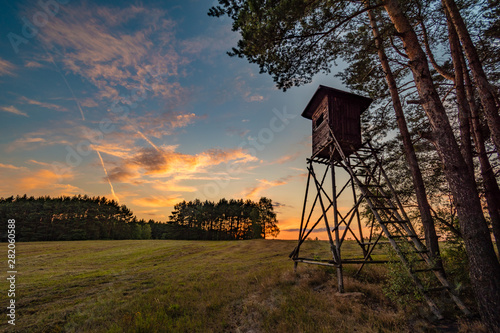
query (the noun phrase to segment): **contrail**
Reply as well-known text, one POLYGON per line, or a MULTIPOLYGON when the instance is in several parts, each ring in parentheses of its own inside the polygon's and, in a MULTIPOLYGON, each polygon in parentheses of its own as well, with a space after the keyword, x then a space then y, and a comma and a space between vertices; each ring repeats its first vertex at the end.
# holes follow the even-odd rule
POLYGON ((79 110, 81 114, 83 120, 85 121, 85 117, 82 109, 72 89, 67 81, 66 77, 60 73, 63 79, 71 93, 75 102, 76 103, 79 110))
POLYGON ((139 135, 151 145, 153 146, 155 150, 156 150, 161 154, 163 154, 163 151, 156 146, 153 142, 146 137, 143 133, 138 130, 136 130, 139 135))
POLYGON ((163 154, 163 151, 159 148, 149 139, 144 135, 141 131, 137 130, 133 123, 127 118, 124 119, 132 126, 132 127, 137 133, 138 134, 154 148, 158 153, 163 154))
POLYGON ((81 114, 83 120, 85 121, 85 117, 82 109, 75 95, 73 90, 69 84, 65 76, 62 72, 59 67, 55 62, 52 57, 49 53, 45 46, 42 43, 42 46, 47 54, 50 60, 56 68, 56 71, 60 74, 69 90, 72 95, 73 99, 77 105, 78 108, 81 114))
POLYGON ((119 202, 119 200, 114 191, 113 185, 112 184, 110 180, 106 169, 102 158, 100 152, 96 149, 94 147, 94 149, 98 155, 100 160, 105 174, 111 189, 111 192, 114 198, 119 202))

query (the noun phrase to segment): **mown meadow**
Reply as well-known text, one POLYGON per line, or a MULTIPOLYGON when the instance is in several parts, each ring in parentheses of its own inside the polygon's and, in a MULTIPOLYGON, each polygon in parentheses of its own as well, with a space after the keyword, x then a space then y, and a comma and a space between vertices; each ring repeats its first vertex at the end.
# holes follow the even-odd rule
MULTIPOLYGON (((86 241, 18 243, 16 249, 17 274, 16 289, 16 326, 8 325, 5 316, 0 322, 0 330, 10 332, 269 332, 481 332, 481 325, 474 321, 457 318, 452 311, 447 321, 435 322, 426 306, 417 300, 400 304, 391 301, 382 291, 387 283, 387 266, 374 264, 365 268, 359 276, 354 277, 355 267, 345 267, 345 291, 356 292, 343 297, 336 294, 335 272, 331 268, 300 264, 296 272, 288 255, 295 245, 295 241, 269 240, 223 241, 122 240, 107 241, 86 241)), ((320 256, 328 250, 328 243, 321 241, 307 241, 301 249, 303 254, 311 257, 320 256)), ((7 293, 1 292, 0 304, 8 304, 7 293)), ((355 244, 346 243, 343 248, 345 256, 355 244)))

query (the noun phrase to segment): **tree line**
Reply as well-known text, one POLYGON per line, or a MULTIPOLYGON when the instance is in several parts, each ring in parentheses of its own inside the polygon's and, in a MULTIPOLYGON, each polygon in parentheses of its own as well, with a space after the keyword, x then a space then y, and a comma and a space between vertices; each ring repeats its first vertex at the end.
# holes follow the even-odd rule
POLYGON ((348 87, 375 100, 369 111, 364 113, 364 136, 385 144, 386 154, 394 167, 390 175, 402 185, 399 190, 416 208, 414 212, 422 226, 427 245, 436 263, 440 265, 440 251, 436 227, 461 238, 467 254, 470 279, 482 319, 491 332, 500 330, 500 263, 494 249, 493 238, 500 250, 500 199, 498 162, 500 154, 500 70, 500 7, 498 1, 418 0, 309 1, 293 0, 281 1, 219 0, 219 5, 211 8, 208 14, 215 17, 228 16, 233 22, 233 30, 239 32, 241 38, 229 54, 244 58, 272 76, 278 87, 284 90, 311 82, 314 75, 320 72, 329 73, 336 59, 341 59, 349 65, 338 75, 348 87), (393 140, 386 136, 398 130, 398 136, 393 140))
POLYGON ((0 214, 4 226, 0 234, 0 240, 7 241, 7 219, 16 219, 16 241, 57 241, 115 239, 159 239, 218 240, 264 238, 268 236, 276 237, 279 231, 271 199, 261 198, 259 202, 221 199, 217 204, 208 201, 202 202, 198 200, 176 204, 168 222, 162 222, 151 220, 137 219, 127 207, 105 197, 91 197, 84 195, 54 197, 44 196, 35 198, 25 195, 0 199, 0 214))
POLYGON ((215 203, 211 201, 204 201, 196 200, 188 202, 184 201, 175 205, 172 214, 169 219, 170 223, 202 234, 208 239, 250 239, 271 237, 275 238, 279 232, 277 224, 276 214, 271 200, 263 197, 257 202, 242 199, 236 200, 232 199, 230 200, 222 199, 215 203))
MULTIPOLYGON (((115 239, 151 239, 151 227, 144 223, 140 223, 127 207, 105 197, 90 197, 86 195, 64 196, 52 198, 48 196, 36 197, 24 195, 14 197, 0 198, 0 216, 2 216, 2 224, 6 223, 7 219, 16 219, 16 241, 56 241, 79 240, 115 239)), ((6 237, 4 230, 7 230, 5 225, 1 232, 1 237, 4 241, 6 237)))

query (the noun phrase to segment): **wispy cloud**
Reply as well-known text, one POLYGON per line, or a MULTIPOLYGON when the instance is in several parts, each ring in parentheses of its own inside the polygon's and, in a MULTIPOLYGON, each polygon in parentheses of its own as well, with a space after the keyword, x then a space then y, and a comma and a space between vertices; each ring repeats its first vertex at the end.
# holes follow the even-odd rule
POLYGON ((99 150, 102 154, 103 153, 122 159, 130 158, 133 154, 134 148, 129 141, 124 143, 126 144, 120 143, 116 143, 108 141, 101 143, 97 145, 92 145, 91 148, 95 150, 99 150))
POLYGON ((147 175, 163 177, 178 174, 204 172, 210 167, 231 161, 234 163, 245 163, 258 161, 257 158, 245 152, 241 149, 210 149, 201 153, 194 155, 183 154, 175 151, 170 147, 166 149, 164 147, 161 153, 156 150, 148 148, 141 149, 140 153, 135 156, 131 162, 136 164, 145 170, 147 175))
POLYGON ((88 108, 95 107, 99 106, 99 105, 94 99, 90 98, 85 98, 87 99, 84 99, 80 102, 81 106, 88 107, 88 108))
POLYGON ((277 180, 272 181, 264 179, 257 179, 258 183, 255 187, 247 189, 243 194, 246 198, 254 198, 260 196, 260 193, 265 190, 270 188, 287 184, 294 176, 292 175, 288 175, 290 176, 283 177, 277 180))
MULTIPOLYGON (((240 172, 249 168, 259 160, 255 157, 246 153, 241 149, 210 149, 194 155, 184 154, 177 151, 178 146, 159 146, 158 149, 152 148, 141 148, 129 157, 121 159, 114 168, 109 169, 108 176, 111 181, 115 183, 131 184, 135 185, 146 184, 152 189, 165 193, 196 192, 204 181, 212 181, 219 179, 229 180, 226 172, 218 173, 217 168, 224 169, 224 165, 230 164, 240 172), (196 187, 191 181, 196 180, 196 187)), ((229 179, 238 179, 233 174, 229 179)))
POLYGON ((171 207, 183 200, 179 195, 173 195, 171 196, 150 196, 132 200, 132 203, 139 206, 144 207, 158 208, 165 207, 171 207))
POLYGON ((18 182, 18 186, 25 191, 35 190, 49 190, 53 186, 59 183, 62 178, 67 180, 73 178, 73 175, 69 173, 63 174, 61 175, 47 169, 42 169, 21 178, 18 182))
POLYGON ((16 74, 15 72, 16 66, 10 62, 6 60, 0 58, 0 76, 6 75, 11 76, 15 76, 16 74))
POLYGON ((0 107, 0 111, 8 112, 14 114, 23 116, 28 117, 29 117, 26 113, 19 110, 15 107, 11 105, 12 106, 6 106, 0 107))
POLYGON ((28 160, 27 162, 33 164, 39 165, 47 167, 49 167, 52 165, 49 163, 38 161, 31 159, 32 160, 28 160))
POLYGON ((301 155, 301 152, 297 152, 295 153, 282 156, 275 160, 270 163, 272 164, 282 164, 293 161, 294 160, 299 156, 301 155))
POLYGON ((7 146, 6 151, 10 152, 18 150, 30 150, 37 149, 43 146, 64 145, 71 145, 70 139, 74 138, 74 134, 72 135, 63 132, 68 131, 75 131, 75 129, 69 129, 59 129, 57 132, 52 130, 41 130, 36 132, 26 133, 22 137, 15 140, 7 146))
POLYGON ((196 57, 206 62, 212 63, 211 62, 222 54, 229 50, 237 43, 238 35, 233 33, 230 25, 223 25, 211 30, 204 36, 196 37, 185 40, 183 40, 180 44, 181 53, 196 57))
POLYGON ((9 164, 6 164, 0 163, 0 168, 15 170, 21 170, 25 171, 28 169, 25 167, 21 167, 9 164))
POLYGON ((191 124, 198 119, 204 119, 206 116, 199 116, 194 113, 184 113, 176 111, 168 111, 157 115, 151 112, 147 113, 143 116, 136 117, 133 122, 129 120, 130 128, 124 127, 123 129, 137 132, 138 127, 146 135, 161 139, 162 137, 175 134, 178 130, 191 124))
POLYGON ((39 106, 43 108, 49 109, 57 111, 61 111, 64 112, 69 110, 57 104, 42 102, 28 98, 24 96, 20 98, 20 102, 26 104, 34 105, 39 106))
POLYGON ((264 89, 260 87, 252 87, 242 75, 238 75, 240 76, 235 77, 233 86, 236 91, 238 91, 242 98, 247 102, 261 102, 267 99, 261 92, 264 89))
POLYGON ((236 136, 243 137, 249 133, 251 131, 247 129, 238 128, 234 127, 228 127, 226 130, 226 134, 230 136, 236 136))
POLYGON ((40 63, 35 61, 27 61, 24 66, 27 68, 42 68, 45 66, 40 63))
POLYGON ((156 182, 151 186, 157 190, 165 192, 165 191, 174 192, 196 192, 197 188, 193 186, 181 185, 180 182, 186 178, 181 177, 177 179, 177 177, 164 182, 156 182))
POLYGON ((37 196, 40 195, 49 195, 53 196, 66 195, 72 195, 80 193, 84 193, 84 191, 73 184, 69 184, 74 180, 74 173, 70 170, 63 174, 59 174, 53 171, 50 166, 42 162, 36 164, 34 160, 30 160, 29 163, 33 164, 42 165, 42 169, 35 169, 6 164, 0 164, 0 168, 3 169, 0 173, 0 196, 22 195, 25 194, 37 196))
POLYGON ((122 8, 83 4, 62 7, 63 13, 52 18, 51 22, 44 27, 41 36, 45 46, 60 61, 64 64, 65 69, 82 76, 99 88, 101 98, 118 98, 120 86, 130 91, 147 85, 153 92, 167 98, 174 98, 183 90, 178 84, 165 80, 170 76, 179 74, 178 68, 189 60, 179 55, 175 48, 176 42, 174 34, 175 23, 167 18, 165 10, 134 6, 122 8), (132 23, 137 27, 132 33, 127 27, 132 23))

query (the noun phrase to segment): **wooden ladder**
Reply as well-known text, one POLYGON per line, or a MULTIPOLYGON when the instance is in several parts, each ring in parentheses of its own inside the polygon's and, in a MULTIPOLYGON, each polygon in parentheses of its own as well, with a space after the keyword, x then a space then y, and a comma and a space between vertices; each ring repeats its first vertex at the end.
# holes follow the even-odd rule
POLYGON ((381 160, 377 157, 377 150, 368 142, 348 157, 345 156, 338 142, 332 132, 334 148, 341 157, 339 163, 350 175, 361 192, 376 221, 382 230, 383 234, 391 245, 426 302, 437 318, 442 319, 443 315, 434 300, 437 292, 446 293, 466 316, 472 314, 454 292, 453 288, 446 278, 443 271, 436 266, 426 247, 415 231, 388 177, 383 168, 381 160))

